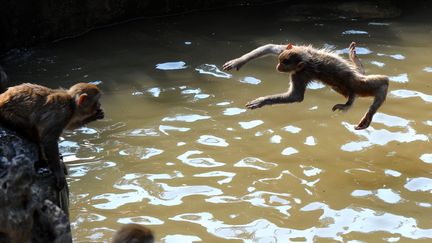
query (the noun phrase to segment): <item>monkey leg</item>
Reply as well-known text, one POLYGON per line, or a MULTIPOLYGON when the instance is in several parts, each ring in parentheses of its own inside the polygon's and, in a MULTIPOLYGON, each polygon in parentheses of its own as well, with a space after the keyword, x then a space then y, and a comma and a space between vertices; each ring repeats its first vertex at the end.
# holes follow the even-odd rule
POLYGON ((379 91, 376 95, 372 104, 369 109, 362 118, 357 126, 355 126, 355 130, 361 130, 367 128, 370 124, 374 115, 378 109, 383 103, 385 101, 387 90, 387 85, 380 87, 379 91))
POLYGON ((356 49, 356 43, 354 42, 352 42, 349 47, 349 57, 352 62, 359 72, 359 73, 364 74, 365 74, 365 71, 363 65, 358 57, 357 58, 355 47, 356 49))
POLYGON ((344 111, 344 112, 348 110, 352 105, 355 99, 355 94, 350 94, 346 103, 344 104, 337 104, 333 106, 332 111, 341 110, 339 111, 344 111))

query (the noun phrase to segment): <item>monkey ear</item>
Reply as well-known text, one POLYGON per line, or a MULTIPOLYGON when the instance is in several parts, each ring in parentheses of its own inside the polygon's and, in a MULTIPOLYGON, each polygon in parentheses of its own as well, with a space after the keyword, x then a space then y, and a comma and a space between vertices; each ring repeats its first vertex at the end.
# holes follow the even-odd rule
POLYGON ((81 94, 78 98, 77 101, 77 105, 80 106, 84 103, 88 95, 84 93, 85 94, 81 94))
POLYGON ((296 71, 301 71, 304 67, 305 66, 304 62, 300 62, 297 64, 296 71))
POLYGON ((290 43, 288 43, 286 49, 289 50, 293 48, 293 45, 290 43))

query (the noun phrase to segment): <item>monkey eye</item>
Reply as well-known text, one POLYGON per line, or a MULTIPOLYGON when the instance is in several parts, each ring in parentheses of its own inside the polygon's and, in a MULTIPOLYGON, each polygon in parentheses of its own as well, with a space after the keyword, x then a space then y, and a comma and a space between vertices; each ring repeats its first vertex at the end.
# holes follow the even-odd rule
POLYGON ((281 62, 282 64, 287 65, 289 64, 289 60, 287 59, 283 59, 281 62))

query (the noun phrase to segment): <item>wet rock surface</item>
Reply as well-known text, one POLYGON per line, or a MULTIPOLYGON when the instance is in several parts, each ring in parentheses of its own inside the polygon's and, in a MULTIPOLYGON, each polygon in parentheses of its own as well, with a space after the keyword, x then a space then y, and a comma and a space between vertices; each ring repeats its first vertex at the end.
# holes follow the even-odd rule
POLYGON ((55 187, 54 177, 40 169, 36 174, 34 167, 35 162, 39 159, 36 145, 22 139, 13 132, 0 127, 0 242, 72 242, 69 219, 68 218, 68 188, 66 187, 59 192, 55 187))

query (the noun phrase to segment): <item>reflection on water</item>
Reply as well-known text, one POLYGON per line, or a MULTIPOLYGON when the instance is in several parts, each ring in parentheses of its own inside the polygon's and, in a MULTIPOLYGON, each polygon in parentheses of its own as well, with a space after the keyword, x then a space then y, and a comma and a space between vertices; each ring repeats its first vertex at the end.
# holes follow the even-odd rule
POLYGON ((225 72, 223 72, 214 64, 204 64, 194 69, 197 71, 201 74, 206 74, 221 78, 231 78, 232 76, 232 75, 225 72))
POLYGON ((186 63, 182 61, 177 61, 179 62, 168 62, 164 63, 156 64, 156 69, 163 70, 178 70, 187 68, 186 63))
POLYGON ((432 178, 431 119, 432 87, 432 43, 425 41, 432 39, 429 13, 423 21, 417 13, 404 18, 369 21, 358 20, 290 22, 284 19, 284 8, 263 6, 258 8, 225 10, 140 21, 92 32, 80 38, 59 42, 44 49, 11 52, 6 67, 12 79, 66 87, 78 81, 97 83, 104 92, 102 102, 106 112, 106 118, 80 129, 64 133, 60 142, 60 149, 69 168, 68 180, 71 191, 71 219, 75 242, 108 242, 120 224, 137 223, 147 225, 155 231, 158 242, 220 242, 230 240, 248 242, 388 242, 432 241, 432 178), (332 50, 346 58, 351 41, 357 41, 357 51, 368 73, 386 74, 391 77, 389 96, 367 130, 356 131, 354 126, 371 104, 371 99, 359 98, 348 112, 331 112, 332 106, 346 99, 319 82, 310 83, 303 103, 269 106, 254 110, 245 110, 245 103, 260 96, 283 92, 287 89, 289 76, 275 71, 276 57, 266 57, 247 64, 238 71, 224 72, 221 67, 223 63, 265 43, 299 43, 332 50))
POLYGON ((383 124, 390 127, 400 127, 400 131, 394 132, 384 129, 375 129, 371 126, 364 130, 355 130, 353 125, 351 125, 345 122, 342 123, 348 130, 357 135, 366 139, 363 141, 353 141, 343 145, 341 147, 342 150, 350 152, 356 151, 360 151, 368 147, 375 145, 385 145, 393 141, 396 141, 400 143, 407 143, 415 141, 428 141, 429 139, 427 135, 422 134, 418 134, 412 127, 408 125, 408 121, 404 121, 403 119, 395 117, 386 116, 383 114, 378 113, 374 118, 374 122, 383 124))
POLYGON ((342 35, 367 35, 368 33, 367 31, 357 30, 347 30, 343 32, 342 31, 342 35))

